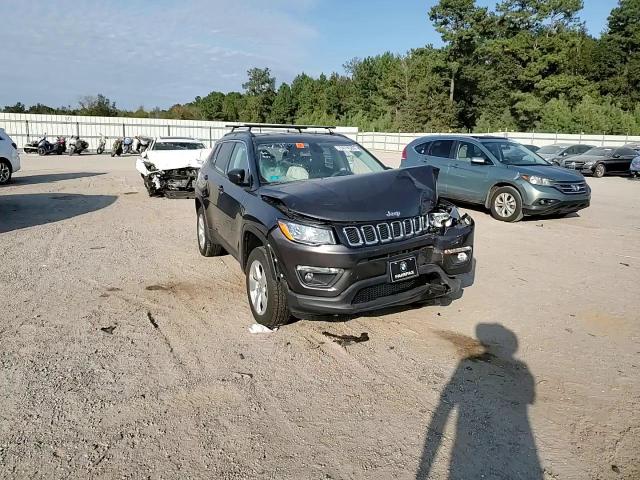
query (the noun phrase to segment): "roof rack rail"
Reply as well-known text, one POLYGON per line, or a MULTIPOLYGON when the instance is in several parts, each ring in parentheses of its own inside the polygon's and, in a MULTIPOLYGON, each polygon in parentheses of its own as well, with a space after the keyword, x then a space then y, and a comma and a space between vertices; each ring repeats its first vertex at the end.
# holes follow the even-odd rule
POLYGON ((323 129, 328 130, 331 135, 336 128, 335 126, 304 125, 282 124, 272 124, 250 123, 243 123, 241 124, 231 125, 233 124, 226 125, 226 128, 231 128, 233 132, 240 128, 246 128, 250 133, 252 130, 252 128, 269 129, 283 129, 296 130, 301 133, 303 130, 314 129, 323 129))

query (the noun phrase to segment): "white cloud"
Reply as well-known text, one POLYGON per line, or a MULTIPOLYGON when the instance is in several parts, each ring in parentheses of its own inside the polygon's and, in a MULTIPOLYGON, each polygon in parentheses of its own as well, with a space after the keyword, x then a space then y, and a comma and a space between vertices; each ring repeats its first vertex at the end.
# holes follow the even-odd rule
POLYGON ((0 42, 5 48, 0 79, 0 105, 40 102, 52 105, 75 104, 80 95, 103 93, 122 106, 132 108, 138 105, 165 107, 177 102, 185 102, 210 91, 239 89, 248 69, 254 66, 269 66, 280 80, 289 80, 299 71, 306 60, 307 47, 316 37, 316 31, 303 20, 319 0, 129 0, 108 1, 92 0, 3 0, 3 12, 10 12, 11 22, 3 21, 0 42))

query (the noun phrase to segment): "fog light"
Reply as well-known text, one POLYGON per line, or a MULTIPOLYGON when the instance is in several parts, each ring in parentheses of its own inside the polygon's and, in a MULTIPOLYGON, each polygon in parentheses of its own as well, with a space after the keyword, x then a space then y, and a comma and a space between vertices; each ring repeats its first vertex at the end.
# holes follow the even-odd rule
POLYGON ((454 265, 460 265, 465 263, 469 261, 471 254, 472 250, 472 246, 466 246, 462 247, 444 250, 444 254, 448 256, 449 261, 454 265))
POLYGON ((329 288, 337 281, 342 274, 344 270, 339 268, 305 266, 298 265, 296 269, 301 282, 304 285, 311 288, 329 288))

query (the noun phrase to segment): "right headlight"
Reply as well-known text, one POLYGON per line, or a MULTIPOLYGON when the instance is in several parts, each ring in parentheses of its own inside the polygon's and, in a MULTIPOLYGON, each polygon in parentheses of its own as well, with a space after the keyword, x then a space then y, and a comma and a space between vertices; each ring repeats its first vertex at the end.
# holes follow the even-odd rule
POLYGON ((554 182, 552 180, 544 177, 533 175, 520 175, 521 178, 533 185, 551 186, 554 182))
POLYGON ((284 220, 279 220, 278 223, 280 229, 284 236, 291 241, 309 245, 332 245, 336 243, 332 230, 328 228, 306 225, 284 220))
POLYGON ((448 227, 452 225, 453 221, 450 213, 446 212, 435 212, 429 214, 428 219, 429 217, 429 225, 437 228, 448 227))

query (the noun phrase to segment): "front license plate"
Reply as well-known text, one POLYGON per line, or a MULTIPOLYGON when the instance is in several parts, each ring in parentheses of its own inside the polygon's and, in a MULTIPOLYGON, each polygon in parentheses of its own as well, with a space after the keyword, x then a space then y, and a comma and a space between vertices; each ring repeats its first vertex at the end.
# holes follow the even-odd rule
POLYGON ((395 282, 413 278, 418 276, 418 271, 416 259, 415 257, 409 257, 404 259, 395 261, 389 262, 389 269, 391 277, 391 282, 395 282))

